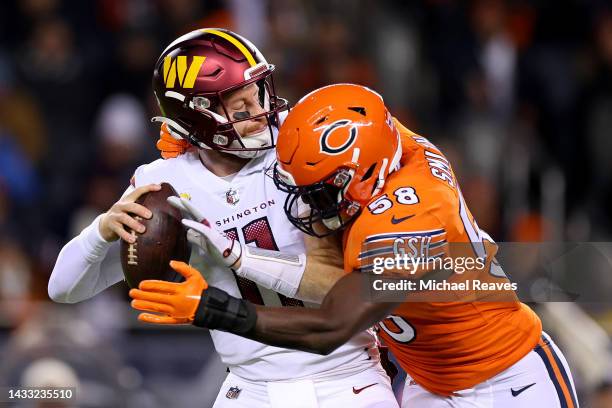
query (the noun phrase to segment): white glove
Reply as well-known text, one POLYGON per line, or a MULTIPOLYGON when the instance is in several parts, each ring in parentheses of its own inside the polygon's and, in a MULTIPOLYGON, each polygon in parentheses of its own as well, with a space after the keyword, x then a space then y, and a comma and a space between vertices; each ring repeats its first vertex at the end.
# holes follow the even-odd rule
POLYGON ((237 275, 246 278, 286 296, 292 297, 296 294, 305 270, 306 254, 295 255, 241 245, 239 241, 231 239, 213 227, 204 216, 190 201, 183 198, 172 196, 167 199, 172 206, 180 210, 185 217, 182 222, 187 228, 187 238, 189 242, 198 246, 223 265, 233 269, 237 275))
POLYGON ((237 240, 231 239, 225 234, 219 231, 211 225, 201 212, 187 199, 171 196, 167 200, 173 207, 179 209, 186 218, 182 218, 182 223, 187 229, 187 238, 189 242, 200 247, 223 264, 230 268, 235 268, 241 259, 242 251, 242 245, 237 240))

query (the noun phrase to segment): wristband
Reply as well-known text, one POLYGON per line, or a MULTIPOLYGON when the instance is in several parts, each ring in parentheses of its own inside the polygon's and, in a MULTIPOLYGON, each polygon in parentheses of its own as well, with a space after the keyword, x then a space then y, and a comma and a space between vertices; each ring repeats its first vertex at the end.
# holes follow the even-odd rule
POLYGON ((257 315, 255 307, 251 302, 231 296, 226 292, 220 289, 214 287, 210 287, 202 292, 201 299, 195 314, 193 323, 195 326, 208 328, 212 330, 220 330, 238 334, 246 334, 254 328, 257 319, 257 315))

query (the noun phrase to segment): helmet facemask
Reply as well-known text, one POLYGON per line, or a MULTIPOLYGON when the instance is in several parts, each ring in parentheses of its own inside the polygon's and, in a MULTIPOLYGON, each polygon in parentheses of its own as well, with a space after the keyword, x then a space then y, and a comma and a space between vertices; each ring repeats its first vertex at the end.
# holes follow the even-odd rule
POLYGON ((278 189, 288 194, 284 206, 285 213, 292 224, 302 231, 312 236, 323 237, 332 234, 348 225, 360 209, 360 205, 348 199, 345 195, 354 175, 354 171, 344 168, 322 181, 306 186, 299 186, 293 185, 291 176, 276 164, 274 170, 274 180, 278 189))
POLYGON ((218 126, 212 138, 212 142, 219 150, 245 158, 251 158, 259 156, 275 146, 275 139, 280 123, 279 112, 289 109, 287 101, 275 95, 273 80, 270 71, 267 75, 256 77, 243 84, 220 92, 215 99, 216 105, 210 108, 214 108, 218 126), (261 113, 252 114, 247 110, 230 114, 230 109, 226 100, 236 91, 251 86, 253 83, 257 88, 257 98, 261 113), (238 128, 242 123, 260 119, 265 118, 265 125, 261 131, 254 134, 242 135, 238 128))
POLYGON ((252 158, 262 156, 266 151, 274 148, 276 135, 280 124, 279 113, 288 109, 288 102, 284 99, 276 96, 272 74, 275 66, 262 62, 244 71, 244 81, 219 91, 200 93, 181 93, 181 90, 164 90, 163 96, 155 94, 159 101, 160 97, 166 100, 171 100, 180 105, 181 109, 173 109, 175 113, 170 117, 164 116, 154 117, 152 121, 166 123, 171 135, 177 139, 185 139, 198 148, 217 150, 244 158, 252 158), (234 93, 254 83, 258 89, 258 102, 262 112, 252 115, 247 111, 243 112, 247 115, 243 117, 230 116, 230 110, 225 100, 234 93), (265 118, 265 126, 260 133, 242 136, 237 128, 242 123, 258 119, 265 118))

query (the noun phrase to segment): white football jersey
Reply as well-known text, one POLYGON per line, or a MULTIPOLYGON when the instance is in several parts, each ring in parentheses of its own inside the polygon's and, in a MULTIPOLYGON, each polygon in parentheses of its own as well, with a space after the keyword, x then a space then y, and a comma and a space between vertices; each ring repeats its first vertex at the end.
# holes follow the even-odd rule
MULTIPOLYGON (((303 234, 288 221, 283 210, 286 194, 276 188, 272 179, 271 169, 275 160, 275 154, 272 150, 263 156, 252 160, 229 182, 211 173, 201 162, 197 152, 189 152, 172 159, 154 161, 135 170, 135 187, 151 183, 168 182, 182 196, 190 199, 193 204, 205 214, 210 223, 246 244, 295 254, 304 253, 303 234)), ((211 330, 211 336, 222 361, 230 367, 231 372, 243 378, 258 381, 279 381, 310 377, 320 379, 354 374, 378 363, 378 357, 373 334, 367 331, 361 332, 334 352, 326 356, 269 346, 222 331, 211 330)), ((243 278, 237 278, 232 270, 203 258, 201 249, 193 250, 189 263, 200 271, 209 284, 224 290, 233 296, 248 299, 254 303, 272 306, 303 306, 301 301, 290 299, 243 278)))

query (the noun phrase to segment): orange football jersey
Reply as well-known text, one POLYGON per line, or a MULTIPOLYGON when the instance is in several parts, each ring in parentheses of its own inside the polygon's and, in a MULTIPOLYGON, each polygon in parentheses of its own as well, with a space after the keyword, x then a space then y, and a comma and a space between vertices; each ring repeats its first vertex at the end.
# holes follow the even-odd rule
MULTIPOLYGON (((386 319, 379 323, 379 335, 396 357, 405 371, 421 386, 436 394, 445 395, 475 386, 508 368, 523 357, 536 346, 541 334, 541 323, 537 315, 527 306, 521 303, 510 289, 501 302, 493 297, 485 299, 487 291, 469 291, 456 294, 456 300, 448 299, 441 301, 405 301, 386 319)), ((344 259, 347 272, 366 268, 372 254, 384 252, 384 248, 376 247, 376 243, 388 241, 388 248, 395 248, 390 243, 398 241, 413 251, 411 255, 427 253, 427 257, 457 257, 461 250, 454 248, 454 244, 485 260, 485 267, 477 274, 452 275, 458 282, 477 277, 483 281, 497 283, 510 282, 493 260, 497 249, 490 237, 479 229, 466 206, 450 164, 439 150, 426 139, 413 133, 394 120, 401 135, 403 154, 400 168, 389 176, 381 194, 369 202, 344 235, 344 259)))

